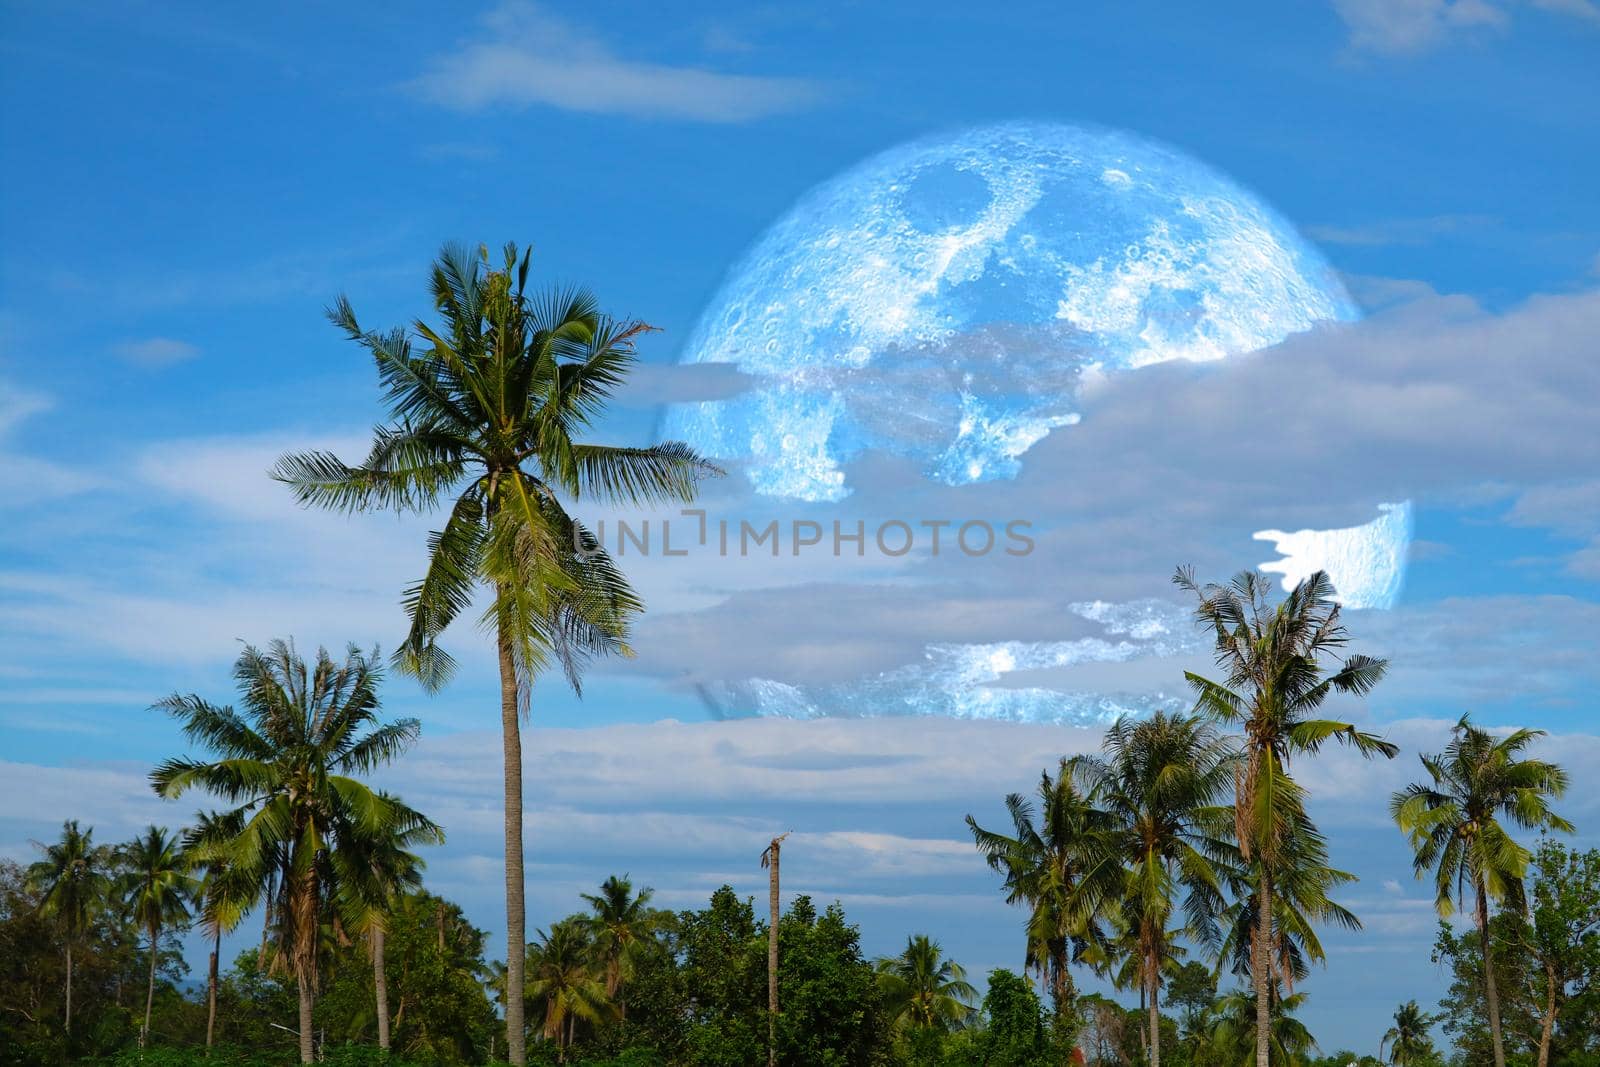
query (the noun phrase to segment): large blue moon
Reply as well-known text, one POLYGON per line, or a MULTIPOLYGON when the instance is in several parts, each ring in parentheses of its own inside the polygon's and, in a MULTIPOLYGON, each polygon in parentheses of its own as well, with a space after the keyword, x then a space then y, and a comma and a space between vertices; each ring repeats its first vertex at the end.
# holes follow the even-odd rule
POLYGON ((1048 433, 1077 421, 1082 380, 1171 360, 1209 361, 1264 348, 1323 322, 1354 319, 1357 310, 1322 255, 1256 195, 1179 150, 1122 132, 1076 125, 1012 122, 926 138, 881 153, 815 188, 763 234, 705 309, 683 353, 684 363, 729 363, 757 379, 752 389, 726 400, 675 405, 664 415, 663 435, 740 465, 760 495, 807 501, 833 501, 849 495, 848 462, 874 448, 912 459, 933 479, 953 486, 1016 475, 1025 452, 1048 433))

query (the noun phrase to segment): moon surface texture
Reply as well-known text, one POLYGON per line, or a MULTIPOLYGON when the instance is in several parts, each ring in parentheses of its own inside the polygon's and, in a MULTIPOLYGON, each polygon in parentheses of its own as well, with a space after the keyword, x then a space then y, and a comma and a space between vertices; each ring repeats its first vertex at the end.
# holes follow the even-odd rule
POLYGON ((850 492, 844 464, 866 448, 915 458, 932 478, 954 485, 1014 476, 1026 450, 1052 430, 1078 420, 1077 387, 1085 373, 1115 373, 1170 360, 1214 360, 1267 347, 1323 321, 1357 318, 1357 310, 1321 254, 1261 200, 1214 170, 1171 148, 1119 132, 1055 124, 1011 123, 918 141, 875 156, 813 190, 763 235, 713 299, 686 346, 684 362, 733 364, 760 384, 731 399, 673 406, 665 416, 664 435, 741 464, 759 494, 811 501, 839 500, 850 492))
MULTIPOLYGON (((933 482, 954 486, 1016 477, 1030 448, 1054 430, 1069 434, 1081 417, 1080 388, 1086 381, 1174 360, 1212 361, 1268 347, 1323 323, 1355 320, 1360 314, 1324 257, 1265 202, 1215 170, 1172 148, 1121 131, 1061 124, 1012 122, 931 137, 882 152, 813 189, 765 232, 727 278, 690 335, 682 362, 730 364, 752 379, 751 388, 725 399, 669 406, 661 434, 738 465, 760 497, 814 503, 840 501, 851 494, 850 462, 878 450, 910 460, 933 482)), ((1077 665, 1172 656, 1194 641, 1186 613, 1167 601, 1079 602, 1068 609, 1100 632, 1063 641, 928 645, 923 659, 852 682, 811 685, 756 677, 709 686, 713 707, 723 714, 798 717, 905 714, 1087 723, 1174 703, 1170 696, 1068 691, 1003 681, 1008 673, 1043 679, 1077 665)), ((1397 505, 1373 523, 1339 531, 1262 532, 1287 558, 1270 566, 1291 578, 1327 564, 1343 599, 1352 607, 1389 607, 1399 590, 1410 531, 1410 505, 1397 505)))

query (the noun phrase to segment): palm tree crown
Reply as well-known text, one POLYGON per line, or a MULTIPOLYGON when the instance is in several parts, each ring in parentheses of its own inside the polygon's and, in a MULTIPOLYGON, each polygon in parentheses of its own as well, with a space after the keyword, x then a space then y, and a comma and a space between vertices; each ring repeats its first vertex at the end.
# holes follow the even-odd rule
MULTIPOLYGON (((1213 1062, 1244 1066, 1253 1060, 1258 1046, 1257 1019, 1251 994, 1240 989, 1219 998, 1209 1042, 1213 1062)), ((1300 993, 1283 997, 1273 996, 1266 1033, 1271 1063, 1283 1067, 1301 1067, 1318 1046, 1309 1029, 1292 1014, 1304 1004, 1307 995, 1300 993)))
POLYGON ((984 829, 969 815, 965 818, 976 845, 990 867, 1003 875, 1008 903, 1027 905, 1025 966, 1039 974, 1049 988, 1056 1012, 1071 1012, 1076 999, 1069 967, 1097 936, 1092 913, 1086 910, 1078 891, 1084 874, 1103 853, 1108 821, 1075 786, 1070 762, 1063 759, 1056 777, 1044 772, 1037 790, 1039 810, 1023 794, 1011 793, 1004 800, 1015 836, 984 829))
POLYGON ((604 962, 606 995, 616 999, 622 986, 630 977, 638 947, 651 931, 654 916, 648 906, 654 891, 647 887, 635 894, 628 876, 619 877, 612 875, 601 884, 599 894, 581 894, 593 913, 586 921, 594 949, 604 962))
POLYGON ((1493 900, 1521 904, 1523 877, 1532 858, 1530 850, 1510 836, 1500 819, 1522 829, 1572 831, 1572 825, 1552 811, 1549 801, 1564 794, 1568 777, 1558 765, 1520 755, 1545 732, 1521 728, 1498 738, 1463 716, 1452 730, 1452 737, 1442 754, 1419 757, 1431 781, 1410 784, 1391 799, 1391 813, 1415 847, 1414 868, 1419 878, 1431 870, 1435 874, 1436 904, 1440 915, 1447 918, 1467 892, 1481 884, 1493 900))
POLYGON ((39 910, 42 915, 57 922, 68 940, 76 940, 82 937, 93 917, 107 903, 112 883, 108 871, 113 858, 110 849, 93 844, 93 827, 81 831, 77 820, 67 820, 63 825, 61 837, 56 843, 38 845, 45 857, 30 866, 26 875, 29 885, 41 895, 39 910))
POLYGON ((592 967, 593 947, 584 924, 565 919, 552 925, 548 932, 540 931, 537 942, 529 946, 527 996, 543 1007, 542 1032, 546 1039, 555 1041, 564 1062, 564 1052, 573 1042, 578 1022, 596 1023, 612 1017, 615 1009, 606 993, 603 980, 596 976, 592 967))
POLYGON ((447 680, 455 664, 436 639, 469 603, 476 584, 487 581, 497 592, 484 619, 504 631, 525 685, 555 656, 576 685, 583 660, 597 653, 625 650, 628 621, 643 606, 592 534, 565 510, 562 495, 635 504, 692 500, 700 477, 721 473, 679 442, 645 447, 604 446, 575 440, 601 413, 636 361, 634 342, 650 326, 607 318, 586 290, 557 290, 529 296, 526 285, 531 253, 507 244, 501 271, 487 271, 487 249, 445 247, 432 269, 433 300, 444 321, 437 330, 423 322, 381 333, 364 330, 344 297, 328 313, 334 324, 373 355, 394 423, 378 429, 366 462, 352 468, 325 451, 285 455, 272 472, 305 504, 345 511, 428 511, 454 494, 446 524, 429 539, 428 571, 404 596, 411 629, 395 658, 432 688, 447 680))
POLYGON ((1159 995, 1163 972, 1177 960, 1169 926, 1181 893, 1185 917, 1182 932, 1203 946, 1217 942, 1216 919, 1223 909, 1223 879, 1216 863, 1229 860, 1235 852, 1225 839, 1232 822, 1231 809, 1223 804, 1232 783, 1235 759, 1234 747, 1211 725, 1199 718, 1159 714, 1136 723, 1121 718, 1108 730, 1103 745, 1104 757, 1079 757, 1070 764, 1090 803, 1103 811, 1109 825, 1096 839, 1101 851, 1082 878, 1080 889, 1085 909, 1114 912, 1117 927, 1127 932, 1140 988, 1147 994, 1152 1064, 1159 1064, 1159 995))
POLYGON ((1380 1044, 1380 1059, 1384 1048, 1388 1049, 1389 1062, 1400 1067, 1410 1067, 1427 1061, 1434 1051, 1428 1032, 1440 1017, 1424 1013, 1414 999, 1398 1007, 1394 1014, 1394 1025, 1386 1031, 1380 1044))
POLYGON ((897 1027, 945 1032, 965 1026, 973 1015, 978 992, 966 979, 966 972, 958 963, 943 956, 940 944, 923 934, 908 938, 906 948, 897 956, 876 961, 879 988, 884 994, 886 1006, 897 1027))
POLYGON ((184 922, 190 917, 189 905, 198 888, 190 873, 190 862, 182 852, 180 837, 163 828, 151 825, 145 833, 118 851, 123 871, 117 882, 118 895, 127 907, 131 919, 146 929, 155 929, 184 922))

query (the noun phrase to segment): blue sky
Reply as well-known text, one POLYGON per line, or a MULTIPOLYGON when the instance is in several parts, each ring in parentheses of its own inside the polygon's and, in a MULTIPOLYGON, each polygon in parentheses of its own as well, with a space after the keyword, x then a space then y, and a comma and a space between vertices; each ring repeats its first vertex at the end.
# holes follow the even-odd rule
MULTIPOLYGON (((1402 843, 1370 799, 1403 781, 1459 711, 1556 730, 1568 758, 1600 771, 1593 701, 1600 622, 1600 434, 1595 433, 1600 213, 1591 189, 1600 150, 1600 9, 1585 1, 1312 0, 1282 5, 1006 5, 832 5, 803 13, 778 7, 640 5, 300 8, 247 20, 204 5, 107 4, 90 14, 19 2, 0 11, 0 483, 7 501, 0 531, 0 757, 0 853, 22 856, 63 817, 80 816, 124 836, 145 820, 182 818, 142 793, 143 769, 177 742, 146 705, 176 688, 223 698, 237 638, 394 644, 397 590, 416 572, 425 525, 298 514, 261 472, 282 449, 331 442, 352 453, 380 414, 370 366, 323 321, 321 309, 343 290, 371 323, 402 322, 422 310, 424 266, 444 240, 532 242, 541 277, 590 283, 608 307, 659 325, 641 355, 671 365, 730 266, 804 191, 877 151, 940 130, 1014 118, 1093 122, 1172 143, 1258 192, 1321 248, 1372 317, 1350 336, 1289 342, 1301 361, 1243 363, 1229 386, 1172 374, 1106 402, 1110 417, 1074 441, 1151 490, 1143 505, 1087 495, 1080 538, 1128 542, 1080 594, 1065 571, 850 577, 852 591, 780 568, 732 576, 641 560, 638 579, 662 612, 641 630, 641 660, 594 676, 582 704, 548 684, 539 695, 530 748, 532 922, 544 923, 605 874, 627 869, 685 907, 725 880, 755 892, 762 835, 792 827, 817 859, 786 862, 800 888, 845 900, 875 952, 929 928, 975 970, 1016 961, 1016 923, 961 840, 961 815, 999 816, 999 796, 1095 737, 1062 728, 954 722, 715 723, 683 680, 761 670, 799 682, 902 665, 925 640, 1044 640, 1063 633, 1057 610, 993 593, 1035 583, 1068 600, 1162 596, 1176 548, 1149 531, 1194 520, 1183 548, 1218 574, 1257 561, 1260 547, 1156 500, 1165 466, 1135 463, 1137 416, 1301 388, 1343 471, 1287 502, 1307 516, 1393 490, 1417 500, 1416 543, 1402 604, 1353 616, 1358 636, 1396 659, 1396 676, 1359 713, 1408 744, 1399 766, 1368 769, 1338 758, 1316 771, 1339 859, 1364 876, 1351 902, 1369 922, 1310 983, 1310 1020, 1327 1048, 1373 1043, 1398 1000, 1437 998, 1426 891, 1409 880, 1402 843), (877 604, 955 620, 897 635, 877 604)), ((492 674, 465 630, 463 679, 432 701, 395 679, 388 707, 424 718, 427 741, 394 781, 447 814, 453 841, 434 868, 483 926, 497 930, 492 674)), ((645 441, 655 428, 662 376, 629 396, 604 429, 612 439, 645 441)), ((1043 445, 1034 475, 982 499, 997 506, 1040 498, 1075 460, 1043 445)), ((1580 783, 1570 809, 1595 842, 1600 805, 1580 783)), ((1205 449, 1166 421, 1171 448, 1205 449)))

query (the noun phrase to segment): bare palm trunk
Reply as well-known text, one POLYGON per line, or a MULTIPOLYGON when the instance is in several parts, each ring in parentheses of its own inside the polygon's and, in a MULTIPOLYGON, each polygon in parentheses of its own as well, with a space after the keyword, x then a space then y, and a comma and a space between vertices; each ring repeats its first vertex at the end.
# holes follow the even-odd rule
POLYGON ((1256 1067, 1269 1067, 1270 1039, 1270 999, 1274 980, 1272 972, 1272 948, 1271 877, 1265 868, 1261 874, 1258 898, 1258 927, 1255 941, 1252 973, 1256 996, 1256 1067))
POLYGON ((206 1040, 206 1046, 208 1050, 213 1046, 216 1015, 219 959, 221 930, 219 925, 214 934, 214 945, 209 957, 208 970, 208 1010, 206 1040))
POLYGON ((272 878, 269 874, 263 897, 263 918, 261 942, 257 960, 258 970, 267 970, 268 952, 270 945, 270 935, 273 912, 273 895, 274 887, 272 878))
POLYGON ((302 1063, 314 1063, 313 1026, 313 995, 311 978, 302 967, 297 969, 298 1001, 298 1034, 300 1057, 302 1063))
POLYGON ((140 1032, 139 1047, 144 1048, 147 1044, 152 1012, 158 950, 158 929, 153 926, 149 929, 150 943, 150 961, 148 973, 147 996, 143 1025, 140 1032))
POLYGON ((65 1009, 64 1035, 70 1039, 72 1015, 72 992, 73 962, 72 947, 69 940, 66 947, 65 1009))
POLYGON ((772 1067, 776 1064, 776 1028, 778 1012, 778 983, 780 896, 780 855, 783 834, 771 841, 768 854, 769 878, 769 907, 770 919, 768 945, 768 1008, 769 1012, 768 1065, 772 1067))
POLYGON ((1489 925, 1488 901, 1483 883, 1479 881, 1476 887, 1476 916, 1480 937, 1480 943, 1484 969, 1486 1002, 1489 1019, 1495 1067, 1505 1067, 1505 1059, 1497 988, 1493 969, 1489 925))
MULTIPOLYGON (((281 937, 288 945, 298 988, 299 1028, 298 1036, 302 1063, 314 1062, 313 1008, 318 976, 317 944, 318 932, 317 909, 320 893, 316 868, 309 864, 305 869, 293 875, 295 881, 283 904, 281 937)), ((291 868, 297 865, 291 857, 291 868)))
POLYGON ((502 619, 497 628, 501 693, 503 741, 504 793, 505 873, 507 929, 506 1020, 508 1061, 516 1067, 526 1064, 524 1026, 525 953, 526 949, 524 886, 522 757, 520 734, 518 682, 510 636, 502 619))
POLYGON ((388 996, 385 965, 385 934, 382 926, 374 925, 371 935, 379 1046, 382 1051, 388 1052, 390 1048, 390 1020, 388 1008, 388 996))
POLYGON ((1149 1016, 1149 1067, 1160 1067, 1160 1023, 1159 1000, 1159 976, 1153 959, 1148 964, 1150 969, 1148 1010, 1149 1016))

